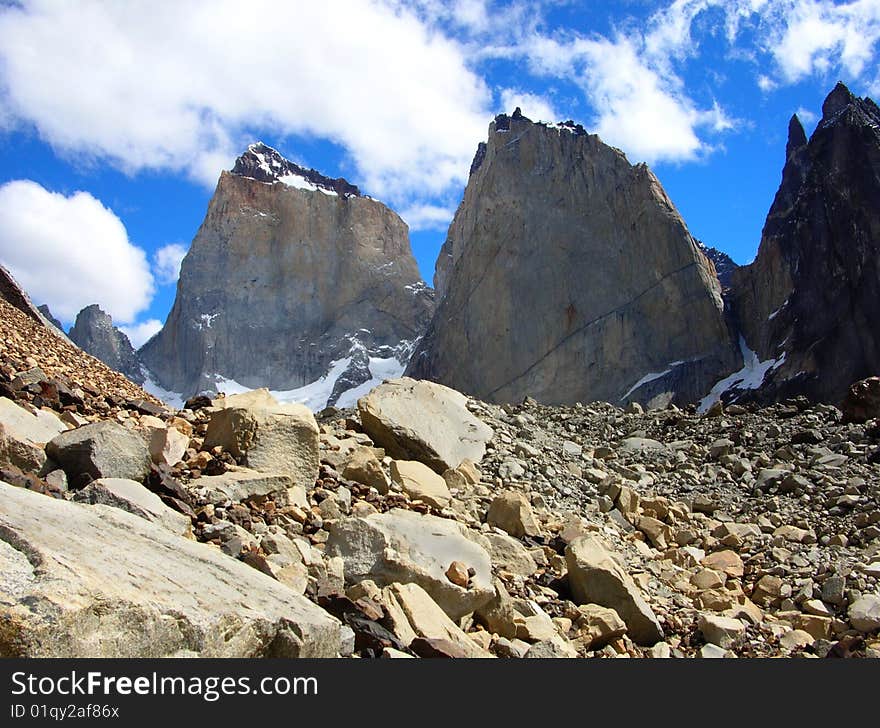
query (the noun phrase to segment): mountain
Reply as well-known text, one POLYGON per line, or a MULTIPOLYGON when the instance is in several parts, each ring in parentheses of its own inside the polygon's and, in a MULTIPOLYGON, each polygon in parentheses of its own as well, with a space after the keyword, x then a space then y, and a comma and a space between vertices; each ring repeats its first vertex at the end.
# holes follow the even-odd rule
POLYGON ((102 361, 111 368, 123 374, 136 384, 143 384, 145 380, 138 357, 127 336, 114 326, 110 315, 105 312, 95 303, 82 309, 78 314, 74 325, 69 332, 70 339, 87 353, 102 361))
POLYGON ((187 395, 203 390, 267 387, 306 402, 315 409, 338 402, 346 390, 351 401, 370 383, 401 374, 413 346, 433 312, 433 292, 423 283, 409 245, 408 228, 398 215, 343 179, 333 179, 293 163, 265 144, 255 143, 237 160, 232 171, 222 173, 204 220, 181 267, 175 303, 163 329, 139 351, 159 387, 187 395))
POLYGON ((814 400, 841 403, 851 382, 880 373, 880 327, 876 324, 880 293, 880 110, 870 98, 857 98, 842 84, 837 85, 824 102, 822 119, 809 141, 797 115, 791 119, 782 181, 769 212, 755 261, 733 273, 734 312, 746 346, 764 371, 758 396, 767 402, 802 393, 814 400))
POLYGON ((700 250, 713 265, 722 288, 722 292, 726 293, 732 284, 733 274, 735 270, 739 267, 729 255, 718 249, 710 246, 705 245, 702 241, 696 240, 697 244, 700 250))
POLYGON ((479 146, 464 195, 438 259, 434 281, 440 304, 408 367, 409 376, 431 379, 491 402, 515 402, 528 395, 548 405, 591 400, 690 403, 704 394, 718 377, 738 367, 740 359, 724 317, 721 287, 714 271, 655 176, 645 164, 631 165, 624 155, 574 123, 534 124, 517 110, 512 116, 498 115, 489 127, 488 142, 479 146))
POLYGON ((38 311, 44 316, 46 320, 58 329, 58 330, 63 332, 63 326, 61 322, 52 314, 47 304, 43 304, 37 307, 38 311))

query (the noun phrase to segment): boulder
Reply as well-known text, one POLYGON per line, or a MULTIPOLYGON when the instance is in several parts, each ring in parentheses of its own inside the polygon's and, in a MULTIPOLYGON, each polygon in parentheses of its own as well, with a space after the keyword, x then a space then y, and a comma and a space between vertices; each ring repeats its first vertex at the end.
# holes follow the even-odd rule
POLYGON ((459 628, 422 587, 414 583, 394 583, 383 590, 382 600, 389 613, 395 617, 391 619, 395 627, 392 631, 409 647, 416 638, 432 640, 446 640, 452 643, 463 657, 476 658, 491 658, 491 654, 482 649, 459 628))
POLYGON ((845 422, 862 423, 875 418, 880 418, 880 377, 875 376, 853 383, 850 387, 842 406, 843 417, 845 422))
POLYGON ((579 621, 580 635, 584 640, 585 646, 590 650, 598 649, 623 636, 627 630, 626 625, 615 610, 595 604, 584 604, 577 607, 580 614, 579 621))
POLYGON ((700 631, 707 642, 723 648, 733 647, 744 638, 746 628, 744 623, 738 619, 711 613, 700 614, 698 625, 700 631))
POLYGON ((0 636, 0 654, 4 657, 95 657, 120 658, 195 655, 205 657, 333 657, 340 649, 340 623, 316 606, 273 579, 207 545, 176 536, 163 527, 122 510, 101 505, 89 506, 50 498, 0 483, 0 601, 3 615, 0 636))
POLYGON ((451 495, 446 483, 445 479, 425 465, 417 461, 393 460, 391 464, 391 476, 393 481, 399 485, 405 493, 415 500, 419 500, 438 508, 443 508, 450 504, 451 495))
POLYGON ((73 500, 77 502, 110 506, 121 509, 162 526, 178 536, 191 537, 191 521, 189 517, 166 506, 158 496, 136 481, 116 478, 103 478, 92 482, 74 494, 73 500))
POLYGON ((535 517, 529 502, 524 494, 514 491, 507 491, 495 497, 490 506, 487 516, 487 523, 496 526, 516 538, 527 536, 541 536, 541 529, 535 517))
POLYGON ((383 447, 390 456, 400 459, 419 460, 441 474, 450 468, 456 468, 466 459, 478 464, 485 453, 485 446, 493 436, 493 430, 467 410, 467 397, 453 389, 427 381, 417 381, 405 377, 385 382, 358 401, 358 408, 364 429, 377 444, 383 447))
POLYGON ((494 594, 491 578, 491 562, 488 554, 466 527, 454 521, 394 508, 388 512, 365 517, 340 519, 333 523, 326 549, 327 555, 343 557, 346 583, 350 584, 369 578, 380 585, 415 583, 423 587, 452 619, 459 619, 493 598, 494 594), (467 588, 456 585, 445 575, 454 560, 475 571, 467 588))
POLYGON ((238 502, 258 498, 262 498, 270 495, 282 500, 284 505, 287 505, 292 496, 288 492, 293 489, 300 494, 299 486, 295 485, 293 477, 287 473, 265 473, 243 468, 239 468, 214 476, 203 476, 190 484, 192 488, 205 489, 205 498, 209 503, 220 505, 226 501, 238 502))
POLYGON ((221 446, 235 457, 241 464, 259 472, 289 474, 297 484, 309 487, 313 485, 318 474, 319 458, 319 431, 314 416, 308 408, 298 404, 278 404, 265 390, 227 397, 222 407, 212 414, 202 448, 209 450, 216 446, 221 446))
POLYGON ((521 576, 528 576, 535 573, 538 567, 534 559, 521 542, 504 533, 497 533, 491 532, 485 534, 492 562, 498 570, 521 576))
POLYGON ((343 478, 364 484, 373 487, 382 494, 387 494, 391 483, 372 447, 359 447, 353 450, 342 466, 341 474, 343 478))
POLYGON ((62 467, 73 484, 85 473, 93 479, 108 478, 119 478, 142 481, 150 471, 151 459, 145 440, 136 433, 113 421, 103 420, 59 434, 48 443, 46 449, 47 454, 62 467))
POLYGON ((558 633, 551 618, 537 603, 532 600, 511 597, 501 583, 497 581, 495 598, 477 610, 476 615, 481 623, 491 632, 509 639, 520 639, 527 642, 537 642, 550 639, 558 633))
POLYGON ((39 471, 46 462, 45 445, 57 435, 67 430, 66 425, 54 414, 40 409, 33 414, 6 397, 0 397, 0 465, 11 464, 25 471, 39 471))
POLYGON ((602 545, 593 536, 583 536, 571 542, 566 548, 565 553, 571 591, 578 604, 592 603, 614 609, 626 624, 629 636, 638 644, 651 645, 663 638, 662 629, 654 613, 644 600, 638 588, 602 545))
POLYGON ((862 596, 850 605, 848 613, 849 620, 853 627, 861 632, 872 632, 876 630, 880 630, 880 595, 876 594, 869 594, 862 596))
POLYGON ((186 451, 189 446, 190 438, 175 427, 163 427, 155 427, 149 428, 150 433, 149 450, 152 461, 157 464, 165 464, 172 466, 184 459, 186 451))

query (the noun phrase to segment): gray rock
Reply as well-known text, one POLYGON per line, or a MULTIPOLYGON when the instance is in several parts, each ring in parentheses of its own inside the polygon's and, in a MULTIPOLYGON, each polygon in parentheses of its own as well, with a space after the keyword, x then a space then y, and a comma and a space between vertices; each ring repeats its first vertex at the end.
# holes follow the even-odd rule
POLYGON ((657 618, 644 600, 638 588, 600 543, 593 536, 585 536, 575 540, 566 547, 565 553, 572 593, 578 604, 595 603, 615 610, 627 625, 629 636, 638 644, 651 645, 662 639, 663 633, 657 618))
POLYGON ((849 619, 854 628, 862 632, 871 632, 880 629, 880 595, 876 594, 869 594, 861 597, 850 605, 848 613, 849 619))
POLYGON ((174 535, 162 527, 116 508, 83 505, 54 499, 0 483, 0 602, 3 606, 4 628, 0 634, 0 654, 18 657, 165 657, 183 654, 206 657, 333 657, 340 649, 340 623, 316 606, 278 582, 211 547, 174 535))
POLYGON ((332 525, 326 551, 327 555, 343 557, 346 583, 350 584, 369 578, 380 585, 415 583, 421 585, 453 620, 472 612, 494 596, 490 557, 484 548, 476 543, 466 527, 454 521, 397 509, 385 513, 371 515, 364 518, 350 518, 338 520, 332 525), (454 560, 475 571, 467 589, 452 583, 445 574, 454 560))
POLYGON ((158 496, 136 481, 116 478, 103 478, 92 482, 74 494, 73 500, 77 502, 110 506, 121 509, 162 526, 178 536, 191 537, 191 521, 189 517, 166 506, 158 496))
POLYGON ((85 472, 94 479, 105 478, 119 478, 142 481, 150 470, 151 460, 145 439, 136 433, 113 421, 103 420, 59 434, 47 444, 46 451, 50 458, 61 466, 72 481, 85 472))
POLYGON ((68 428, 55 414, 41 410, 33 414, 6 397, 0 397, 0 464, 11 464, 25 471, 38 472, 46 462, 45 445, 57 435, 68 428))
POLYGON ((388 381, 377 387, 358 401, 358 409, 364 429, 377 444, 385 448, 386 452, 394 458, 419 460, 441 474, 450 468, 457 468, 465 458, 478 465, 485 452, 485 445, 493 436, 493 430, 467 410, 467 397, 447 387, 429 382, 420 382, 407 378, 388 381))
POLYGON ((204 450, 220 445, 248 467, 259 472, 290 475, 297 484, 310 488, 317 478, 319 463, 319 433, 317 424, 310 409, 298 404, 277 404, 265 389, 256 392, 228 397, 222 402, 222 407, 212 414, 204 441, 204 450))
POLYGON ((391 465, 391 476, 393 481, 399 485, 405 493, 415 500, 420 500, 430 505, 440 508, 446 507, 451 502, 451 495, 445 479, 425 465, 417 461, 399 460, 392 460, 391 465))
POLYGON ((525 495, 514 491, 508 491, 496 496, 491 503, 487 516, 487 523, 496 526, 516 538, 524 536, 541 536, 540 526, 525 495))
POLYGON ((272 495, 283 499, 287 503, 289 490, 297 487, 292 477, 286 473, 262 473, 243 468, 238 468, 216 476, 204 476, 193 482, 192 487, 205 490, 205 500, 215 505, 220 505, 226 501, 238 502, 272 495))

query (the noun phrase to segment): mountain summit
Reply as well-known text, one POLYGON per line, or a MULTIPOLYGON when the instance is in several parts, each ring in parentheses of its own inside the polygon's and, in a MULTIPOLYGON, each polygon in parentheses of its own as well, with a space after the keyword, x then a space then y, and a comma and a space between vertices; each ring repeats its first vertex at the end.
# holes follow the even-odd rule
POLYGON ((187 395, 203 390, 267 387, 301 400, 316 409, 335 404, 350 389, 349 399, 383 378, 401 373, 415 340, 421 334, 433 310, 433 294, 422 281, 410 248, 407 226, 396 213, 342 179, 333 179, 290 162, 270 147, 260 143, 250 145, 231 171, 222 173, 205 218, 183 262, 174 305, 163 330, 143 347, 140 355, 162 388, 187 395))
POLYGON ((773 363, 761 386, 760 396, 768 401, 801 393, 820 401, 840 403, 852 382, 880 372, 880 332, 876 319, 880 294, 880 110, 870 98, 858 98, 840 82, 824 100, 823 116, 809 142, 796 116, 791 123, 781 184, 769 212, 755 262, 734 272, 735 312, 745 341, 760 360, 773 363))
POLYGON ((601 400, 617 403, 635 400, 657 404, 695 401, 717 378, 738 365, 739 357, 725 321, 721 287, 713 267, 691 235, 657 178, 645 164, 631 165, 624 154, 572 122, 557 124, 534 123, 518 112, 500 115, 489 125, 488 141, 478 148, 465 194, 438 259, 435 278, 439 307, 408 368, 411 376, 431 379, 489 401, 512 402, 529 395, 546 404, 601 400))

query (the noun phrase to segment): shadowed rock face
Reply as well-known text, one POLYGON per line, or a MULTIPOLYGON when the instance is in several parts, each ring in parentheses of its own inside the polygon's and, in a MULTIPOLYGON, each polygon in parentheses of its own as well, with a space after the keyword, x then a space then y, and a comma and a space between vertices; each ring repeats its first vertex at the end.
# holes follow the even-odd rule
POLYGON ((331 362, 352 357, 345 381, 356 385, 369 379, 369 356, 398 357, 405 363, 412 342, 422 333, 433 309, 433 294, 423 283, 409 246, 407 226, 396 214, 376 200, 359 195, 357 188, 342 180, 333 180, 295 165, 265 145, 255 144, 237 161, 233 172, 223 172, 204 220, 181 267, 176 300, 163 330, 141 349, 141 356, 164 388, 187 394, 214 387, 218 377, 233 379, 246 386, 285 390, 304 386, 327 374, 331 362))
POLYGON ((112 318, 95 303, 79 311, 74 325, 69 332, 70 339, 85 351, 138 384, 143 384, 144 379, 137 355, 126 335, 113 326, 112 318))
POLYGON ((515 401, 529 395, 549 404, 597 400, 665 403, 693 401, 739 361, 724 319, 719 281, 655 176, 645 165, 631 166, 624 155, 570 122, 560 125, 536 124, 516 113, 498 116, 490 126, 488 144, 479 148, 465 194, 437 263, 434 286, 441 301, 431 325, 410 362, 407 375, 433 380, 493 402, 515 401))
POLYGON ((780 364, 769 372, 757 396, 768 401, 802 393, 816 400, 840 403, 852 382, 880 372, 880 332, 876 320, 880 295, 880 110, 870 98, 859 99, 839 83, 824 102, 822 119, 809 142, 797 117, 792 118, 781 185, 768 215, 755 262, 734 272, 734 310, 746 342, 762 361, 773 360, 780 364))

